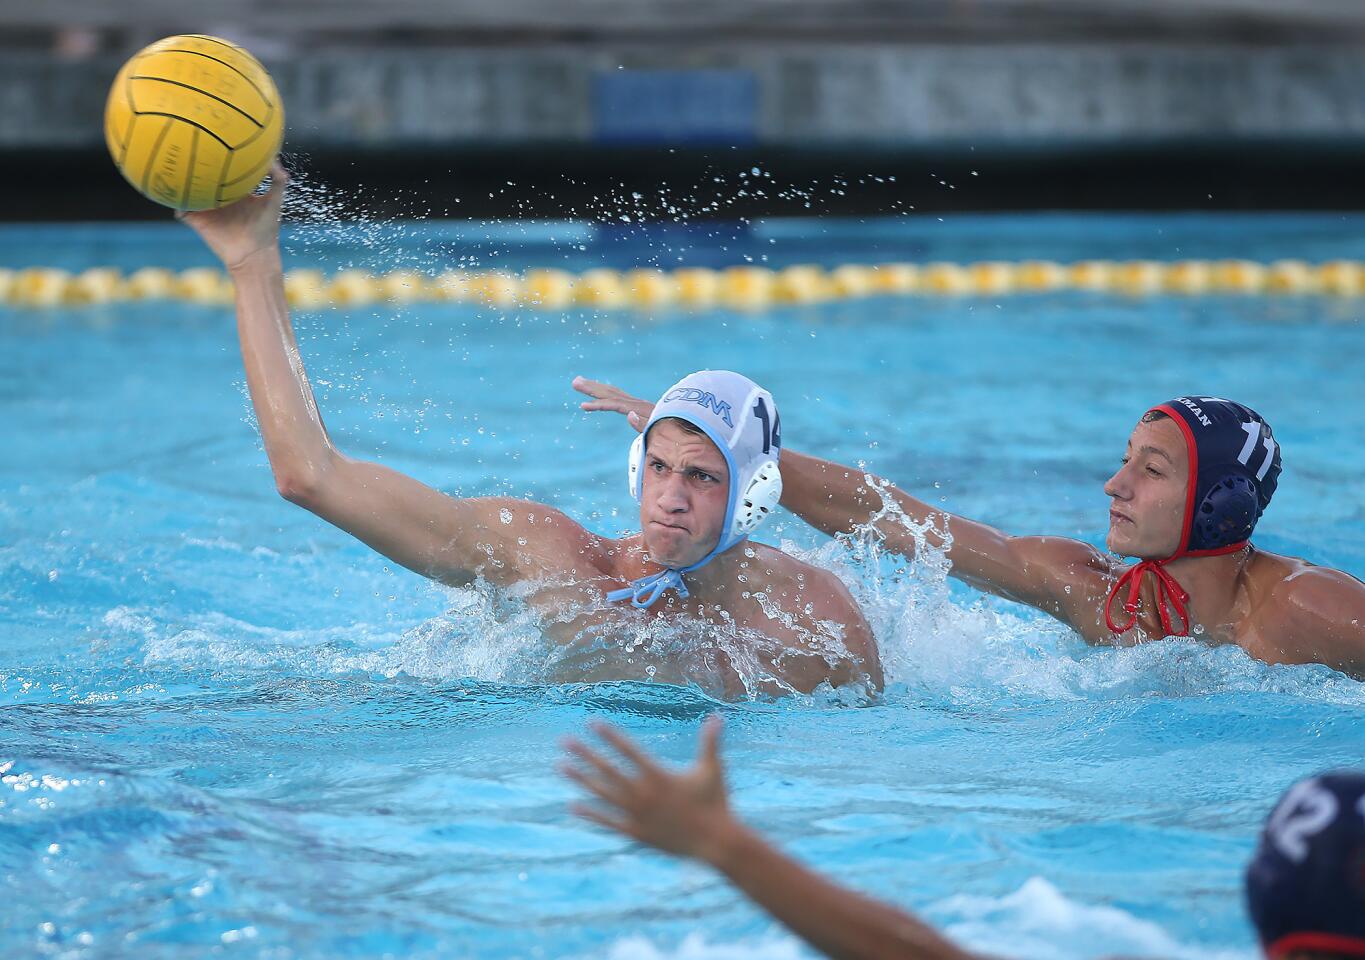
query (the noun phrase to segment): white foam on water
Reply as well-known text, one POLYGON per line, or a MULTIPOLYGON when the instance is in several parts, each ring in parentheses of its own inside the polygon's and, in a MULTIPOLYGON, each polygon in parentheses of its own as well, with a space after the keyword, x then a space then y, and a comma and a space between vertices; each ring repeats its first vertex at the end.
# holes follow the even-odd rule
MULTIPOLYGON (((985 955, 1023 960, 1086 960, 1098 956, 1150 957, 1168 960, 1254 960, 1261 955, 1254 948, 1240 949, 1216 948, 1179 941, 1159 925, 1111 905, 1084 903, 1071 899, 1042 877, 1032 877, 1014 892, 1002 896, 954 895, 931 905, 930 912, 944 918, 939 931, 962 947, 985 955)), ((675 946, 662 946, 643 936, 626 937, 612 944, 607 954, 610 960, 792 960, 818 955, 795 936, 776 931, 755 941, 718 942, 694 932, 675 946)))
MULTIPOLYGON (((878 537, 866 531, 809 549, 784 541, 785 552, 841 576, 866 614, 879 643, 888 683, 959 703, 995 703, 1002 694, 1037 701, 1116 701, 1155 697, 1197 697, 1223 693, 1279 694, 1332 705, 1365 707, 1365 685, 1323 665, 1268 665, 1231 646, 1212 647, 1195 640, 1169 640, 1122 648, 1090 647, 1063 625, 1039 614, 992 599, 965 601, 951 593, 946 556, 923 540, 927 530, 898 517, 920 543, 913 561, 887 553, 878 537)), ((449 606, 444 614, 398 632, 391 623, 330 625, 293 631, 263 627, 217 613, 177 617, 174 626, 165 624, 155 611, 116 607, 104 615, 104 628, 137 640, 148 664, 175 663, 187 667, 265 669, 286 666, 306 674, 364 672, 442 682, 457 679, 526 684, 617 678, 714 685, 704 662, 707 650, 719 644, 740 668, 744 697, 771 695, 774 688, 750 649, 755 639, 662 624, 601 634, 590 643, 566 646, 547 637, 545 620, 514 595, 479 584, 441 590, 449 606), (698 663, 680 672, 669 665, 690 656, 698 663)))
MULTIPOLYGON (((927 542, 931 533, 943 538, 951 532, 912 522, 890 499, 874 521, 902 528, 917 542, 913 560, 890 553, 872 525, 809 549, 785 539, 780 545, 789 555, 839 575, 863 609, 877 637, 889 686, 961 704, 990 705, 1004 695, 1029 702, 1110 701, 1239 693, 1273 694, 1338 706, 1365 707, 1365 685, 1323 665, 1268 665, 1231 646, 1211 647, 1195 639, 1162 641, 1121 648, 1088 646, 1069 629, 1042 614, 992 598, 966 599, 951 587, 946 551, 927 542)), ((547 619, 533 611, 522 599, 534 585, 504 592, 478 583, 466 588, 435 588, 448 606, 445 613, 404 630, 394 631, 392 622, 335 624, 291 630, 263 627, 217 613, 176 616, 172 625, 156 611, 118 607, 106 613, 102 626, 141 645, 146 663, 175 663, 186 667, 264 669, 284 666, 306 674, 363 672, 441 682, 460 678, 522 685, 616 679, 654 680, 720 688, 713 662, 718 649, 736 666, 742 686, 728 690, 728 698, 759 699, 781 690, 755 654, 766 641, 731 630, 640 621, 623 629, 602 630, 569 645, 551 638, 582 609, 547 619)), ((842 645, 831 637, 828 658, 842 653, 842 645)))
POLYGON ((675 947, 661 947, 644 936, 633 936, 621 939, 612 944, 606 954, 607 960, 796 960, 816 956, 795 937, 772 935, 758 940, 729 943, 712 942, 704 934, 690 933, 675 947))
POLYGON ((945 690, 958 702, 995 702, 1002 693, 1043 701, 1120 700, 1147 697, 1195 697, 1232 692, 1281 694, 1334 705, 1365 706, 1365 684, 1323 665, 1275 665, 1262 663, 1233 645, 1211 646, 1196 639, 1170 639, 1127 647, 1090 646, 1063 624, 1023 606, 985 597, 965 602, 952 594, 946 550, 927 543, 927 534, 950 535, 951 530, 913 522, 890 501, 874 522, 899 524, 916 542, 913 560, 889 553, 871 525, 808 551, 784 541, 783 550, 838 574, 859 602, 878 640, 888 682, 941 695, 945 690))
POLYGON ((941 931, 961 945, 989 955, 1054 960, 1090 958, 1099 956, 1158 957, 1170 960, 1250 960, 1260 955, 1254 949, 1232 950, 1182 943, 1158 925, 1110 905, 1083 903, 1070 899, 1042 877, 1032 877, 1014 892, 1000 897, 957 895, 944 899, 931 908, 936 916, 949 915, 941 931))

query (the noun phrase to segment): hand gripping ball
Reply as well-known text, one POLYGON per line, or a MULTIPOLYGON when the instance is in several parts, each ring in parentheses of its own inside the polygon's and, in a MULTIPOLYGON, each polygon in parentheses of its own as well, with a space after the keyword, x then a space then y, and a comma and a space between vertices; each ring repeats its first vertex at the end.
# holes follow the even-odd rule
POLYGON ((137 190, 158 203, 180 210, 193 211, 224 206, 250 194, 264 178, 283 141, 283 111, 276 88, 264 68, 246 50, 230 42, 208 36, 190 35, 162 39, 134 55, 117 74, 105 107, 105 142, 120 172, 137 190))

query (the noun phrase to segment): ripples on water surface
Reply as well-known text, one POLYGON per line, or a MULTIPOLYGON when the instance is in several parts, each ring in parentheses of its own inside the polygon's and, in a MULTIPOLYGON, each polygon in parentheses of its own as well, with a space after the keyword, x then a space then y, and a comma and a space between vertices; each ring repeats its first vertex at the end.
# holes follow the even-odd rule
MULTIPOLYGON (((570 788, 554 774, 559 738, 604 715, 674 762, 690 759, 700 718, 721 709, 737 809, 782 845, 846 883, 917 910, 982 951, 1033 957, 1254 955, 1240 900, 1240 872, 1271 801, 1295 777, 1363 759, 1365 686, 1322 667, 1265 667, 1237 652, 1178 641, 1118 651, 1090 649, 1045 619, 945 582, 937 565, 860 560, 784 516, 764 537, 845 574, 870 609, 892 682, 882 702, 858 709, 816 699, 719 705, 700 692, 653 684, 550 685, 536 681, 532 630, 482 621, 480 598, 423 583, 277 498, 248 414, 230 315, 219 310, 148 304, 44 314, 0 312, 0 411, 7 440, 0 479, 0 921, 16 956, 186 955, 212 947, 239 956, 801 957, 806 952, 705 870, 644 852, 569 818, 570 788)), ((1106 512, 1100 489, 1137 414, 1152 402, 1190 390, 1247 398, 1276 426, 1287 468, 1258 543, 1365 574, 1365 411, 1358 380, 1365 342, 1355 303, 1218 299, 1122 301, 1069 296, 953 301, 866 301, 747 317, 499 316, 458 305, 301 315, 298 332, 330 427, 341 445, 460 494, 507 493, 553 502, 604 534, 627 530, 633 516, 622 478, 628 436, 620 422, 579 415, 567 381, 583 372, 650 394, 693 367, 736 366, 773 388, 791 447, 869 463, 912 489, 1014 530, 1100 537, 1106 512)), ((1359 255, 1361 230, 1327 217, 1256 220, 1012 218, 911 226, 760 225, 736 236, 774 261, 988 256, 1109 255, 1204 256, 1359 255)), ((6 264, 181 263, 194 246, 172 228, 0 234, 6 264)), ((575 240, 484 254, 543 266, 595 257, 575 240)), ((336 250, 314 236, 295 238, 297 256, 336 266, 336 250)), ((473 242, 426 226, 412 251, 473 242)))

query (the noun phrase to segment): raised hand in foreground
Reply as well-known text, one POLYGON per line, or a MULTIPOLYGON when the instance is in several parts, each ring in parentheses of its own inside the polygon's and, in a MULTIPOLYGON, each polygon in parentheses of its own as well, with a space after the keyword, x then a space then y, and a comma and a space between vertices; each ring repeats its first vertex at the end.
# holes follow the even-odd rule
POLYGON ((671 854, 707 862, 801 938, 831 957, 870 960, 885 958, 924 958, 928 960, 969 960, 973 957, 909 914, 839 886, 780 852, 731 815, 719 752, 720 718, 712 715, 704 725, 696 764, 689 770, 674 773, 661 767, 625 734, 602 722, 591 727, 621 758, 611 759, 575 739, 566 740, 565 748, 577 761, 563 763, 561 771, 599 801, 600 806, 578 803, 570 807, 575 814, 607 828, 671 854), (627 760, 634 771, 619 765, 627 760))

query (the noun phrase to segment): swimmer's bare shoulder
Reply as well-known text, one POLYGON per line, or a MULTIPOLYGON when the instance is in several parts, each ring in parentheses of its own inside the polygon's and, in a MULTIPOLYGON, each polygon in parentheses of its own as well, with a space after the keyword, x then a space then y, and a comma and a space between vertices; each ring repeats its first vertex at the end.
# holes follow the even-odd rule
POLYGON ((825 624, 835 624, 850 658, 832 666, 817 653, 805 658, 805 668, 788 668, 789 679, 796 679, 807 692, 826 680, 837 686, 866 679, 874 689, 882 689, 884 678, 878 648, 869 623, 844 583, 832 572, 804 562, 768 545, 752 543, 754 583, 777 608, 790 615, 801 627, 802 631, 784 631, 786 641, 798 648, 807 646, 807 637, 825 635, 825 624))
POLYGON ((1294 558, 1256 551, 1246 573, 1248 603, 1241 645, 1256 657, 1272 663, 1323 663, 1357 677, 1365 678, 1365 583, 1345 572, 1294 558))
POLYGON ((489 556, 480 572, 493 583, 509 583, 551 577, 567 576, 578 580, 588 580, 613 573, 611 549, 615 542, 593 533, 559 509, 542 503, 508 498, 480 498, 472 502, 480 505, 485 516, 497 516, 497 524, 487 524, 489 556), (491 549, 496 541, 497 551, 491 549))

